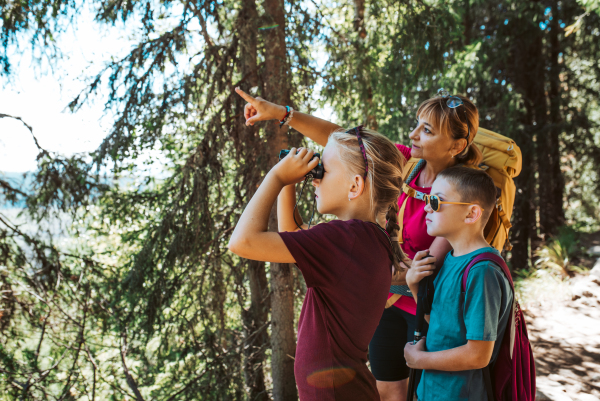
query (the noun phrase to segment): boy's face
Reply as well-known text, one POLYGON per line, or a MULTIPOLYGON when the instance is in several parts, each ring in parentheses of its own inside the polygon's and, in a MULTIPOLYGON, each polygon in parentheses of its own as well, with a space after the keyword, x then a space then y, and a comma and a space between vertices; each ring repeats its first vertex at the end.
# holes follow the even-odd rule
MULTIPOLYGON (((478 228, 481 215, 481 207, 475 204, 465 205, 445 204, 441 204, 438 212, 434 212, 430 205, 425 205, 425 210, 427 214, 426 218, 427 232, 430 236, 447 238, 455 233, 464 229, 468 225, 476 224, 478 228)), ((441 201, 452 202, 469 202, 469 199, 462 200, 460 196, 452 184, 443 178, 437 178, 434 182, 431 188, 431 195, 437 195, 441 201)))

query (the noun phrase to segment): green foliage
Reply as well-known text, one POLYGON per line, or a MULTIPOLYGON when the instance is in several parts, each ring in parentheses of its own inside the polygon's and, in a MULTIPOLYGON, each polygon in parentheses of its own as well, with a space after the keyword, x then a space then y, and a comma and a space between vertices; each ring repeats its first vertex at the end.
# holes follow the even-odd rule
MULTIPOLYGON (((268 287, 264 264, 254 265, 227 252, 227 240, 244 207, 277 154, 264 127, 245 127, 242 119, 244 102, 231 91, 238 85, 268 99, 267 39, 274 31, 257 29, 265 23, 267 2, 91 2, 100 24, 114 25, 118 21, 140 25, 139 41, 124 58, 111 61, 69 105, 74 112, 103 88, 108 88, 107 109, 116 115, 112 129, 95 153, 64 158, 41 149, 32 187, 22 187, 0 179, 0 195, 6 204, 27 204, 20 217, 0 215, 0 373, 0 399, 84 399, 229 400, 249 398, 252 372, 261 372, 268 346, 269 320, 257 322, 252 310, 258 298, 268 310, 268 287), (137 161, 150 148, 158 154, 153 167, 162 173, 157 177, 145 175, 137 161), (261 293, 251 286, 252 269, 262 269, 261 293)), ((599 15, 591 12, 598 2, 556 1, 545 3, 509 1, 474 2, 394 1, 352 3, 323 1, 315 5, 286 1, 286 77, 291 82, 289 98, 295 109, 313 111, 313 90, 322 78, 321 105, 332 106, 340 125, 366 124, 399 142, 408 143, 418 105, 442 87, 469 96, 479 107, 481 125, 515 139, 523 152, 524 169, 517 183, 511 264, 522 275, 544 275, 559 289, 563 282, 547 273, 546 267, 566 276, 578 268, 572 264, 578 242, 573 233, 557 228, 564 222, 593 228, 599 221, 600 180, 596 177, 600 160, 600 66, 599 15), (543 238, 552 238, 536 252, 538 272, 526 270, 536 244, 543 238), (566 36, 565 27, 578 24, 574 33, 566 36)), ((70 22, 80 4, 63 1, 1 2, 0 59, 5 73, 11 70, 6 50, 24 34, 36 49, 51 49, 51 60, 58 54, 54 40, 70 22)), ((299 301, 307 289, 296 271, 294 293, 299 301)), ((303 216, 309 216, 312 201, 308 192, 299 203, 303 216)), ((298 134, 288 133, 290 144, 298 144, 298 134)))
MULTIPOLYGON (((109 88, 108 107, 117 115, 113 128, 96 153, 65 159, 41 150, 34 185, 23 192, 2 181, 2 192, 8 201, 24 196, 27 206, 23 218, 49 224, 72 218, 72 227, 61 227, 59 239, 40 231, 26 232, 4 220, 1 264, 5 267, 1 342, 3 347, 1 392, 12 398, 45 399, 49 397, 100 399, 242 399, 246 391, 245 372, 259 369, 255 365, 245 370, 243 363, 255 354, 265 353, 267 321, 255 328, 250 312, 249 262, 227 252, 227 239, 244 206, 256 188, 270 159, 265 130, 244 127, 241 117, 244 103, 231 89, 239 85, 248 90, 251 82, 264 88, 264 36, 258 36, 259 61, 249 76, 243 72, 242 19, 240 3, 139 3, 99 2, 98 20, 112 25, 117 19, 142 23, 141 41, 123 59, 112 61, 70 105, 74 112, 101 87, 109 88), (143 177, 137 158, 149 148, 159 152, 163 178, 143 177), (255 337, 263 337, 254 352, 249 343, 255 337), (109 177, 92 174, 110 167, 109 177), (62 236, 73 237, 75 245, 60 240, 62 236)), ((309 44, 319 26, 310 13, 291 2, 287 11, 290 21, 303 21, 290 29, 289 67, 309 64, 309 44)), ((301 70, 290 79, 298 90, 292 98, 298 109, 308 99, 315 77, 301 70)), ((24 25, 20 28, 40 32, 38 25, 24 25)))
POLYGON ((600 1, 598 0, 578 0, 582 7, 586 9, 589 12, 593 12, 600 13, 600 1))
POLYGON ((570 227, 566 226, 560 229, 557 236, 548 240, 545 244, 539 247, 534 254, 537 258, 535 265, 538 269, 546 269, 551 270, 563 276, 564 278, 572 276, 574 272, 583 272, 582 268, 573 264, 573 258, 581 251, 579 246, 578 235, 576 231, 570 227))

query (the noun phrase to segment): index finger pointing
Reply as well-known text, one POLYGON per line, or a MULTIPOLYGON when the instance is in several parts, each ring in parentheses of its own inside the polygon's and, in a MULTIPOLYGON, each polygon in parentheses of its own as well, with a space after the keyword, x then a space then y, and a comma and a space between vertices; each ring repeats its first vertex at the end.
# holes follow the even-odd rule
POLYGON ((252 104, 255 102, 255 99, 251 96, 246 93, 238 87, 236 87, 235 90, 243 99, 252 104))

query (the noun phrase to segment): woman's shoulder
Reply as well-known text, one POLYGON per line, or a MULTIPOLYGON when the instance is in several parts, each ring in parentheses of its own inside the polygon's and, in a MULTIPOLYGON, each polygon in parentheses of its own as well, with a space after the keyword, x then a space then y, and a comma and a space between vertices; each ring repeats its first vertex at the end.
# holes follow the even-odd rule
POLYGON ((398 149, 403 155, 407 160, 410 159, 411 155, 411 148, 405 145, 401 144, 396 144, 396 146, 398 149))

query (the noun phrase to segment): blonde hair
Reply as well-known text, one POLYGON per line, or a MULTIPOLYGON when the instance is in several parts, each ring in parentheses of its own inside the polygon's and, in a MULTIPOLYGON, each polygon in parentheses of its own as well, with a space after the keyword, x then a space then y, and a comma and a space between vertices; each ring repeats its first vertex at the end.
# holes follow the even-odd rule
POLYGON ((482 154, 476 145, 473 145, 473 140, 477 132, 479 125, 479 115, 477 107, 466 97, 459 95, 454 95, 462 100, 463 104, 455 108, 451 108, 446 105, 447 98, 440 96, 434 97, 427 100, 420 105, 417 111, 417 117, 424 116, 428 119, 437 131, 455 140, 462 139, 467 139, 467 145, 459 154, 455 156, 459 164, 479 165, 482 159, 482 154))
MULTIPOLYGON (((398 215, 399 211, 398 200, 403 184, 402 173, 406 160, 395 145, 386 137, 376 132, 359 127, 360 132, 368 163, 368 170, 365 182, 365 192, 369 189, 371 206, 375 218, 385 213, 387 222, 385 229, 390 237, 398 237, 400 227, 398 223, 398 215)), ((329 136, 329 141, 334 141, 340 148, 339 157, 349 168, 352 175, 359 174, 364 177, 365 173, 365 161, 354 129, 348 132, 344 131, 335 131, 329 136)), ((409 260, 402 250, 398 241, 392 241, 393 264, 396 268, 400 269, 400 262, 405 262, 409 260)))

